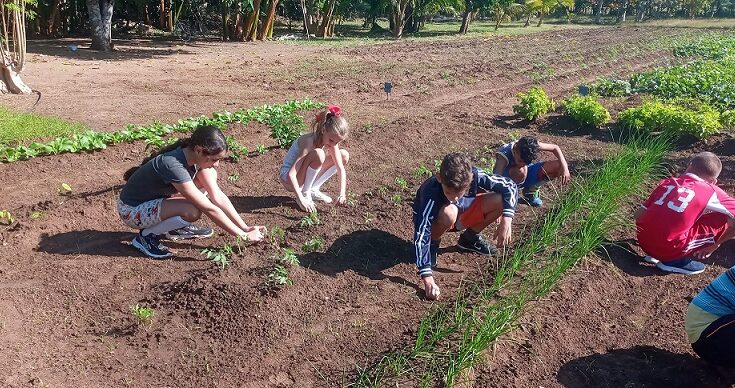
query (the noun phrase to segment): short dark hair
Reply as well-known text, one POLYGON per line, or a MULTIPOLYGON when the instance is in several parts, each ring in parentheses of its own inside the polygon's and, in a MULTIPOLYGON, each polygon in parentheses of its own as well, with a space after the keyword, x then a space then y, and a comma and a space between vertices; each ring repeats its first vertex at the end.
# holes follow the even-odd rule
POLYGON ((467 154, 460 152, 453 152, 444 157, 441 164, 439 173, 442 183, 451 189, 456 190, 463 190, 468 188, 472 181, 472 165, 469 157, 467 154))
POLYGON ((701 152, 693 156, 690 162, 689 169, 691 172, 701 177, 717 179, 720 174, 722 169, 722 163, 718 156, 711 152, 701 152))
POLYGON ((539 146, 537 139, 531 136, 524 136, 519 139, 516 143, 519 152, 521 157, 525 163, 529 164, 534 162, 538 158, 539 146))

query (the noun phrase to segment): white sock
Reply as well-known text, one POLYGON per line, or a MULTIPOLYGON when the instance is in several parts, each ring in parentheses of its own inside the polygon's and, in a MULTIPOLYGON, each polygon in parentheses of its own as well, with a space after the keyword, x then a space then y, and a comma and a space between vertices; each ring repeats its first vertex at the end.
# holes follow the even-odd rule
POLYGON ((141 235, 146 236, 151 234, 160 235, 164 234, 167 232, 181 228, 190 225, 190 223, 179 216, 175 216, 167 219, 158 224, 148 228, 142 230, 141 235))
POLYGON ((321 186, 328 180, 333 176, 336 174, 336 166, 331 166, 330 168, 325 171, 322 175, 317 178, 313 184, 312 189, 316 191, 320 191, 321 186))
POLYGON ((303 193, 309 193, 311 190, 316 177, 319 171, 319 169, 314 169, 309 166, 306 171, 305 176, 304 184, 302 190, 303 193))

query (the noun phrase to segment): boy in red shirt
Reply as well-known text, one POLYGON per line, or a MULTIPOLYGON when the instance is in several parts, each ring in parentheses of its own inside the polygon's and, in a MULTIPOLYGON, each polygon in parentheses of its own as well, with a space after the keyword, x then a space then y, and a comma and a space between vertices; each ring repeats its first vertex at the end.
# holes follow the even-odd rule
POLYGON ((684 174, 663 180, 635 214, 638 242, 647 255, 645 260, 655 264, 661 270, 692 275, 704 272, 704 264, 693 259, 704 259, 717 249, 723 242, 735 236, 735 200, 716 185, 722 166, 720 159, 712 152, 700 152, 693 157, 684 174))

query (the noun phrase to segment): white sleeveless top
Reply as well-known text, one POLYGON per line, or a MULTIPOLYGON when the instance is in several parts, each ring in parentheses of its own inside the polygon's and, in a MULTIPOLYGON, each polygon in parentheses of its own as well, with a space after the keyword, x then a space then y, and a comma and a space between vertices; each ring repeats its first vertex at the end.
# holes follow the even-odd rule
POLYGON ((305 134, 294 141, 291 146, 288 152, 280 169, 279 176, 280 177, 287 175, 289 171, 296 161, 301 151, 299 145, 299 141, 305 134))

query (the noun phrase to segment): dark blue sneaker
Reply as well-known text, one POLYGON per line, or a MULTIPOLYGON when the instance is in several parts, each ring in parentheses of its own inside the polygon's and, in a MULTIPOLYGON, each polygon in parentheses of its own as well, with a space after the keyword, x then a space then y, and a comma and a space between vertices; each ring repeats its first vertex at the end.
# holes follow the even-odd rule
POLYGON ((158 235, 152 234, 143 237, 142 231, 132 240, 132 245, 151 258, 159 259, 171 256, 171 253, 166 246, 161 243, 158 235))
POLYGON ((698 274, 704 271, 705 267, 704 263, 687 258, 669 262, 659 262, 655 265, 660 269, 664 271, 671 272, 680 273, 688 275, 693 275, 698 274))
POLYGON ((464 251, 476 252, 477 253, 488 256, 495 255, 498 251, 496 246, 486 240, 479 234, 466 231, 461 234, 457 244, 460 249, 464 251))
POLYGON ((211 237, 214 233, 212 228, 196 226, 197 225, 190 224, 190 225, 171 231, 167 232, 165 236, 167 239, 176 241, 177 240, 195 239, 211 237))
POLYGON ((522 196, 519 198, 519 202, 527 205, 533 207, 540 207, 543 205, 543 201, 540 198, 539 190, 536 190, 532 192, 524 192, 522 196))

